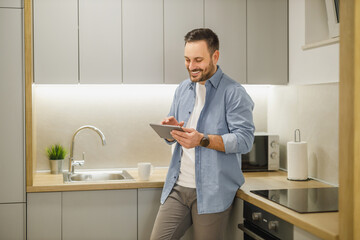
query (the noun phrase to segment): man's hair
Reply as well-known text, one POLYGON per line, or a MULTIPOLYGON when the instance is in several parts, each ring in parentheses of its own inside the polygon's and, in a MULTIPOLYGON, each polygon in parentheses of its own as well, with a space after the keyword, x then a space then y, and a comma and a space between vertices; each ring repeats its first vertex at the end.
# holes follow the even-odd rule
POLYGON ((211 29, 205 28, 197 28, 199 29, 195 29, 187 33, 184 38, 185 44, 189 42, 193 42, 202 40, 206 41, 208 48, 211 57, 215 51, 218 50, 219 50, 219 41, 218 37, 211 29))

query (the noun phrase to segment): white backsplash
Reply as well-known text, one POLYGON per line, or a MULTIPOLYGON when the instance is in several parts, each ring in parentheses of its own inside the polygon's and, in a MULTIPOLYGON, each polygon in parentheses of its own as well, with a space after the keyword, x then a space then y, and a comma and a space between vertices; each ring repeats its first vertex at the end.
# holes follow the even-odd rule
POLYGON ((301 133, 301 140, 308 142, 308 157, 309 155, 308 170, 309 176, 337 185, 338 183, 338 155, 339 117, 338 119, 339 109, 338 99, 339 83, 328 83, 330 84, 308 85, 303 85, 273 86, 269 92, 268 103, 268 131, 280 134, 280 165, 283 169, 287 167, 286 145, 288 141, 294 141, 294 129, 300 129, 301 133))
MULTIPOLYGON (((71 135, 82 125, 95 125, 106 135, 107 145, 102 146, 99 136, 91 130, 84 130, 77 135, 74 155, 76 159, 82 158, 82 152, 85 152, 85 164, 82 168, 111 168, 136 167, 138 162, 148 161, 157 166, 168 166, 171 155, 171 148, 149 127, 149 123, 158 123, 168 114, 176 85, 34 85, 34 117, 36 144, 37 170, 49 170, 49 164, 45 154, 45 148, 51 144, 60 143, 70 150, 71 135)), ((245 86, 255 103, 254 120, 257 131, 267 131, 267 99, 270 86, 245 86)), ((67 159, 63 168, 67 169, 68 164, 67 159)))

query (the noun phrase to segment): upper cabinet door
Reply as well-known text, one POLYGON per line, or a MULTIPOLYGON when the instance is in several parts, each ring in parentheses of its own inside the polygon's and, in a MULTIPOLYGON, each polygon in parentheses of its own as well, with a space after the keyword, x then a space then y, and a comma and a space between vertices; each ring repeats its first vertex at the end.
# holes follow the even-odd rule
POLYGON ((164 29, 165 71, 165 83, 177 84, 189 77, 189 75, 185 67, 184 52, 184 37, 186 33, 196 28, 201 28, 204 26, 203 5, 203 0, 164 0, 164 29))
POLYGON ((79 0, 79 41, 80 73, 80 83, 122 83, 122 61, 121 38, 121 1, 117 0, 79 0))
POLYGON ((205 27, 212 29, 219 37, 220 45, 220 55, 218 63, 222 70, 226 74, 236 81, 242 83, 246 83, 246 0, 205 0, 205 27))
POLYGON ((0 0, 0 8, 23 8, 23 0, 0 0))
POLYGON ((247 29, 248 63, 248 84, 287 84, 288 80, 288 11, 287 0, 251 0, 247 2, 247 20, 248 25, 247 29))
POLYGON ((34 79, 35 83, 78 83, 78 15, 77 0, 33 0, 33 14, 34 26, 33 30, 34 36, 34 79))
MULTIPOLYGON (((23 62, 23 9, 0 8, 0 109, 1 115, 0 134, 0 203, 25 202, 25 180, 24 142, 24 99, 23 95, 24 89, 23 62)), ((2 238, 0 233, 0 239, 10 239, 8 238, 2 238)))
POLYGON ((163 83, 163 34, 163 0, 123 0, 123 83, 141 83, 145 84, 150 83, 163 83))

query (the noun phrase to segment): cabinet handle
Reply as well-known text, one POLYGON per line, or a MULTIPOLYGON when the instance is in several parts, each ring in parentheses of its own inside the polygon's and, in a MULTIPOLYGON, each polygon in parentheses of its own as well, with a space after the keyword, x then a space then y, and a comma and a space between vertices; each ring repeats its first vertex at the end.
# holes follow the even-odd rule
POLYGON ((256 240, 265 240, 265 239, 259 236, 250 230, 245 227, 244 224, 238 224, 238 228, 242 230, 243 232, 251 237, 256 240))

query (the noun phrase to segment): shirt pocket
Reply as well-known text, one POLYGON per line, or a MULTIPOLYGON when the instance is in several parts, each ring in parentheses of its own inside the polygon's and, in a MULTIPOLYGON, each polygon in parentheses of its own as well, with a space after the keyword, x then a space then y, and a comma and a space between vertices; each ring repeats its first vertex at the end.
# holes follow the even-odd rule
POLYGON ((221 135, 229 133, 229 131, 225 116, 225 113, 221 111, 212 111, 204 117, 203 124, 204 122, 204 132, 208 134, 221 135))
POLYGON ((193 110, 195 102, 194 98, 195 97, 188 93, 185 96, 180 99, 179 98, 177 113, 177 119, 179 122, 184 121, 186 127, 186 124, 193 110))
POLYGON ((179 104, 178 115, 177 119, 179 122, 184 121, 185 123, 184 127, 185 126, 190 117, 193 110, 192 108, 194 107, 188 102, 183 102, 179 104))

